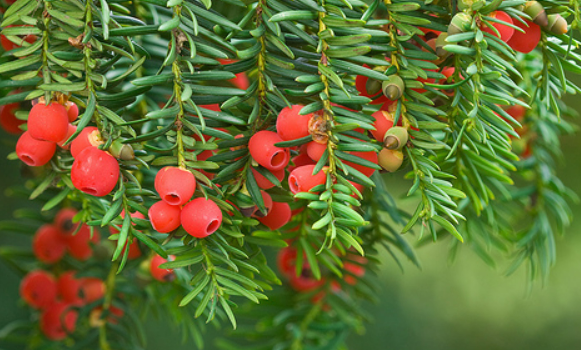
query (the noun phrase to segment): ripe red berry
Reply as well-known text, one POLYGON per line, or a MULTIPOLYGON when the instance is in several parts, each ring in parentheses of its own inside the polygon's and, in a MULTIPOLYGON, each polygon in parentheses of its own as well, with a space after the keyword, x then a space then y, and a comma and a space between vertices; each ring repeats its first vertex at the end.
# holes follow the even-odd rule
POLYGON ((85 148, 92 147, 97 147, 104 143, 99 132, 98 128, 91 126, 84 128, 80 133, 71 143, 71 154, 75 159, 85 148))
POLYGON ((222 220, 222 212, 216 203, 211 200, 201 197, 193 200, 184 206, 181 213, 181 223, 183 228, 191 235, 197 238, 203 238, 213 233, 221 226, 222 220))
POLYGON ((394 124, 393 115, 386 111, 381 110, 372 114, 372 117, 376 120, 373 124, 376 130, 371 130, 371 133, 376 140, 383 143, 385 134, 394 124))
POLYGON ((80 292, 83 302, 87 304, 94 302, 104 297, 106 291, 106 287, 104 282, 100 279, 95 277, 85 277, 80 279, 80 292))
POLYGON ((33 106, 29 114, 28 121, 28 131, 32 137, 39 140, 48 141, 59 142, 66 136, 68 128, 68 119, 67 112, 64 106, 56 102, 53 102, 48 105, 43 103, 39 103, 33 106))
POLYGON ((155 188, 162 200, 171 205, 182 205, 188 202, 193 195, 196 187, 196 180, 193 174, 188 170, 170 166, 166 166, 157 172, 155 179, 155 188))
POLYGON ((65 235, 71 235, 76 229, 79 224, 78 223, 74 224, 72 220, 77 213, 77 210, 73 208, 63 208, 56 214, 54 222, 56 226, 61 233, 65 235))
POLYGON ((19 135, 23 133, 23 130, 19 126, 27 122, 26 121, 17 119, 15 115, 15 111, 19 108, 19 103, 12 103, 6 105, 0 106, 0 126, 7 132, 11 134, 19 135))
POLYGON ((266 216, 271 211, 273 204, 273 202, 271 196, 266 192, 261 190, 261 194, 266 211, 267 212, 261 212, 258 207, 256 205, 254 211, 251 216, 253 217, 260 218, 266 216))
MULTIPOLYGON (((352 155, 362 159, 366 160, 375 164, 378 164, 378 157, 377 153, 373 151, 367 152, 348 152, 352 155)), ((344 163, 354 168, 369 178, 375 171, 375 169, 348 161, 344 161, 344 163)))
POLYGON ((151 260, 150 265, 150 272, 153 278, 161 282, 172 282, 175 278, 175 274, 173 269, 163 269, 158 266, 168 261, 162 257, 156 254, 151 260))
POLYGON ((526 25, 519 21, 515 21, 514 25, 524 30, 524 34, 519 31, 515 30, 511 38, 507 43, 510 47, 516 51, 524 53, 529 53, 537 46, 540 41, 541 37, 541 29, 539 25, 528 20, 524 19, 526 25))
MULTIPOLYGON (((199 161, 204 161, 211 157, 211 156, 215 155, 215 151, 213 150, 205 150, 198 154, 196 158, 199 161)), ((196 169, 206 176, 210 180, 214 178, 216 174, 207 171, 203 169, 196 169)))
POLYGON ((163 233, 168 233, 178 228, 181 224, 181 220, 180 218, 182 209, 178 206, 173 206, 162 200, 162 201, 157 202, 151 206, 148 212, 148 216, 154 229, 158 232, 163 233))
POLYGON ((120 169, 117 160, 108 153, 95 147, 88 147, 78 154, 72 166, 71 173, 71 179, 75 187, 83 192, 94 196, 101 197, 107 195, 114 189, 118 182, 120 169))
POLYGON ((301 275, 297 276, 293 273, 290 277, 289 282, 292 288, 299 292, 307 292, 311 291, 320 287, 325 283, 324 279, 319 280, 315 279, 312 275, 311 269, 309 265, 305 264, 302 271, 301 275))
POLYGON ((291 275, 294 274, 297 254, 296 249, 292 247, 286 247, 281 249, 278 253, 277 258, 277 265, 281 273, 286 276, 290 278, 291 275))
POLYGON ((77 311, 73 309, 71 305, 63 302, 59 302, 54 304, 42 313, 40 320, 40 326, 41 330, 46 337, 51 340, 57 341, 65 339, 68 333, 72 333, 75 329, 78 315, 77 311))
POLYGON ((57 281, 57 285, 58 293, 63 301, 71 304, 78 305, 82 304, 82 299, 80 295, 81 288, 81 284, 80 280, 76 279, 74 271, 69 271, 60 275, 57 281))
POLYGON ((70 143, 66 145, 62 145, 76 132, 77 128, 77 127, 71 124, 69 124, 66 136, 61 141, 57 142, 57 145, 63 149, 68 150, 70 149, 71 145, 71 143, 70 143))
POLYGON ((506 109, 506 112, 516 120, 520 122, 523 120, 524 116, 526 113, 527 109, 520 105, 516 104, 506 109))
MULTIPOLYGON (((500 35, 500 39, 505 42, 509 41, 515 32, 514 28, 504 24, 493 22, 489 23, 498 31, 500 35)), ((494 11, 488 15, 488 16, 507 23, 512 25, 513 21, 509 15, 503 11, 494 11)), ((480 28, 484 32, 490 33, 492 35, 498 37, 498 35, 490 28, 486 24, 481 24, 480 28)))
MULTIPOLYGON (((6 36, 2 35, 0 35, 0 44, 5 51, 9 51, 20 47, 22 46, 9 40, 6 36)), ((20 42, 24 42, 25 41, 29 43, 34 43, 37 39, 36 35, 30 34, 25 36, 20 36, 18 37, 22 38, 20 42)), ((18 27, 22 25, 10 25, 5 28, 14 27, 18 27)), ((29 27, 31 26, 30 25, 24 25, 22 26, 29 27)))
POLYGON ((48 272, 40 270, 36 270, 28 273, 21 282, 20 287, 20 295, 30 306, 39 309, 44 309, 55 303, 57 296, 57 286, 54 277, 48 272))
POLYGON ((299 150, 299 154, 291 159, 291 161, 293 165, 289 166, 288 169, 289 173, 291 172, 298 167, 305 165, 315 165, 316 163, 308 156, 307 149, 307 144, 301 146, 299 150))
POLYGON ((282 227, 287 224, 290 220, 291 216, 291 211, 290 207, 287 203, 281 202, 273 202, 272 207, 267 215, 263 217, 258 219, 260 222, 268 227, 272 230, 276 230, 282 227))
MULTIPOLYGON (((275 186, 272 182, 265 177, 259 172, 253 168, 252 171, 258 186, 262 189, 269 189, 275 186)), ((280 181, 284 180, 285 173, 285 169, 281 169, 276 171, 271 171, 271 173, 280 181)))
POLYGON ((290 159, 289 150, 284 148, 276 147, 275 144, 283 141, 277 133, 271 131, 263 130, 253 135, 250 139, 248 146, 252 158, 259 164, 272 171, 280 170, 286 167, 290 159))
POLYGON ((301 115, 299 113, 304 106, 300 105, 292 105, 290 108, 286 107, 282 109, 277 118, 276 124, 277 132, 281 139, 287 141, 302 138, 307 136, 310 134, 308 126, 313 114, 301 115))
POLYGON ((69 122, 73 122, 78 118, 79 112, 78 106, 75 103, 71 101, 67 101, 65 107, 67 111, 67 115, 69 122))
POLYGON ((33 252, 37 259, 45 263, 51 264, 59 261, 64 255, 66 251, 66 243, 56 226, 47 224, 45 224, 37 230, 33 239, 33 252))
POLYGON ((99 306, 95 307, 91 312, 89 316, 89 325, 92 327, 99 327, 107 323, 115 325, 118 324, 119 320, 124 316, 124 310, 116 307, 110 304, 108 311, 108 316, 106 319, 102 319, 103 313, 103 307, 99 306))
MULTIPOLYGON (((235 86, 240 89, 245 90, 249 87, 249 81, 247 76, 246 73, 242 72, 240 73, 236 73, 235 75, 236 77, 227 81, 231 82, 234 86, 235 86)), ((232 59, 218 59, 219 62, 223 65, 227 65, 233 63, 238 62, 238 60, 232 59)))
POLYGON ((82 225, 78 232, 74 235, 69 237, 67 244, 68 251, 71 256, 78 260, 83 261, 88 259, 92 256, 93 252, 91 245, 91 243, 95 244, 99 242, 100 235, 98 231, 96 230, 93 231, 93 235, 91 238, 91 232, 90 228, 86 225, 82 224, 82 225))
POLYGON ((300 192, 308 192, 314 187, 318 185, 324 184, 326 180, 326 176, 325 172, 321 170, 316 174, 313 175, 312 173, 316 165, 305 165, 295 168, 289 175, 288 180, 289 184, 289 188, 294 195, 300 192))
POLYGON ((310 158, 315 162, 319 161, 319 160, 322 156, 327 148, 327 144, 323 144, 315 142, 316 141, 312 141, 307 144, 307 153, 310 158))
POLYGON ((30 166, 41 166, 46 164, 50 161, 54 154, 56 149, 56 145, 54 142, 37 140, 30 136, 28 130, 21 135, 16 145, 16 154, 21 161, 30 166))

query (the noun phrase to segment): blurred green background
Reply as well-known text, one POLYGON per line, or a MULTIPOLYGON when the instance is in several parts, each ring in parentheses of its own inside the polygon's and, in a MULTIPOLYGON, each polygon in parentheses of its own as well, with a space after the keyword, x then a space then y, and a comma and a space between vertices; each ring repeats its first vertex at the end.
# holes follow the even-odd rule
MULTIPOLYGON (((499 256, 498 269, 492 269, 468 249, 463 249, 454 264, 448 265, 448 243, 431 244, 416 251, 422 263, 422 271, 405 261, 403 273, 386 253, 383 257, 382 271, 380 275, 380 304, 366 307, 374 318, 363 335, 352 335, 349 341, 351 350, 384 349, 509 349, 513 350, 528 349, 581 349, 581 237, 577 234, 581 228, 581 206, 573 206, 577 218, 564 236, 557 239, 558 260, 545 286, 536 283, 531 293, 527 295, 527 278, 523 267, 511 277, 504 277, 504 269, 509 262, 499 256)), ((12 320, 29 317, 29 311, 18 298, 19 279, 5 264, 0 263, 0 329, 12 320)), ((579 151, 581 147, 581 137, 568 137, 562 141, 567 161, 560 167, 559 172, 565 183, 577 193, 581 194, 579 151)), ((177 350, 194 348, 191 344, 180 344, 180 337, 168 325, 151 320, 148 325, 148 350, 168 349, 177 350)), ((11 151, 5 135, 0 149, 0 193, 7 187, 21 182, 19 163, 5 161, 5 155, 11 151)), ((11 218, 12 211, 27 203, 4 198, 0 199, 0 220, 11 218)), ((22 237, 10 233, 0 232, 0 245, 26 244, 22 237)), ((388 184, 393 188, 401 188, 404 184, 394 177, 388 184)), ((581 101, 570 98, 569 102, 581 110, 581 101)), ((208 333, 206 349, 212 349, 212 335, 208 333)))

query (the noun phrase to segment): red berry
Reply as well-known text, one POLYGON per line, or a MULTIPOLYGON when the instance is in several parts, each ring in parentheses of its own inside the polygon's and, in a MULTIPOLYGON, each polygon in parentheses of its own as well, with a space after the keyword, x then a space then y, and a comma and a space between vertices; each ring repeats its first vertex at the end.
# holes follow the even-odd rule
POLYGON ((65 235, 70 235, 77 229, 78 223, 74 224, 72 220, 77 213, 77 210, 73 208, 63 208, 56 214, 54 222, 56 226, 59 230, 61 232, 65 235))
POLYGON ((514 25, 524 30, 526 32, 522 33, 519 31, 515 30, 513 35, 507 43, 510 47, 516 51, 524 53, 528 53, 532 51, 538 44, 541 38, 541 30, 540 26, 528 20, 524 19, 526 25, 518 21, 514 21, 514 25))
MULTIPOLYGON (((489 23, 498 31, 500 35, 500 39, 505 42, 509 41, 515 32, 514 28, 504 24, 493 22, 489 23)), ((502 11, 494 11, 488 15, 488 16, 507 23, 509 24, 513 24, 511 17, 506 13, 502 11)), ((498 37, 498 35, 490 28, 485 24, 481 24, 480 28, 484 32, 490 33, 492 35, 498 37)))
POLYGON ((324 171, 320 171, 314 175, 312 174, 315 167, 315 165, 306 165, 295 168, 290 174, 288 178, 289 188, 294 195, 300 192, 308 192, 314 187, 318 185, 324 184, 326 180, 326 175, 324 171))
POLYGON ((203 238, 215 232, 220 226, 222 222, 222 212, 216 203, 211 200, 201 197, 193 200, 184 206, 181 213, 181 222, 184 229, 191 235, 197 238, 203 238))
POLYGON ((67 115, 69 122, 73 122, 78 118, 79 112, 78 106, 75 103, 71 101, 67 101, 65 107, 67 111, 67 115))
POLYGON ((93 327, 99 327, 107 323, 115 325, 118 324, 120 318, 124 317, 124 310, 116 307, 110 304, 108 311, 108 316, 105 321, 102 318, 103 310, 103 306, 98 306, 94 308, 91 312, 89 316, 89 324, 93 327))
MULTIPOLYGON (((378 165, 378 157, 377 153, 373 151, 367 152, 348 152, 352 155, 363 159, 371 162, 378 165)), ((376 169, 365 166, 353 163, 354 162, 344 161, 345 164, 354 168, 369 178, 375 171, 376 169)))
POLYGON ((63 302, 59 302, 54 304, 42 313, 40 320, 40 327, 42 332, 48 339, 56 341, 65 339, 68 333, 72 333, 75 329, 78 315, 77 311, 73 309, 71 305, 63 302))
POLYGON ((71 143, 71 154, 75 159, 85 148, 92 147, 97 147, 104 143, 99 132, 98 128, 91 126, 84 128, 79 134, 71 143))
POLYGON ((158 255, 155 255, 152 259, 150 263, 150 272, 153 278, 161 282, 170 282, 175 279, 175 275, 172 269, 163 269, 158 266, 162 264, 169 261, 158 255))
POLYGON ((158 232, 163 233, 168 233, 178 228, 181 224, 181 220, 180 218, 182 209, 178 206, 173 206, 162 200, 162 201, 157 202, 151 206, 148 212, 148 216, 154 229, 158 232))
POLYGON ((59 142, 66 136, 68 128, 68 121, 67 112, 64 106, 58 103, 54 102, 48 105, 41 103, 39 103, 33 106, 29 114, 28 121, 28 131, 32 137, 39 140, 48 141, 59 142))
POLYGON ((307 136, 310 134, 308 125, 311 118, 312 118, 313 114, 301 115, 299 113, 304 106, 300 105, 292 105, 290 108, 286 107, 282 109, 278 116, 276 123, 277 132, 281 139, 287 141, 302 138, 307 136))
POLYGON ((506 112, 516 120, 520 122, 523 120, 525 114, 527 109, 521 105, 515 104, 507 109, 506 112))
MULTIPOLYGON (((211 150, 205 150, 201 152, 201 153, 197 155, 196 159, 199 161, 204 161, 206 160, 215 154, 215 151, 211 150)), ((215 174, 207 171, 203 169, 196 169, 206 176, 210 180, 214 178, 215 174)))
POLYGON ((393 115, 386 111, 381 110, 372 114, 372 117, 376 120, 373 124, 376 130, 371 130, 371 133, 376 140, 383 143, 385 134, 394 124, 393 115))
POLYGON ((276 171, 285 168, 289 161, 290 157, 289 150, 284 148, 276 147, 275 144, 283 141, 277 133, 270 131, 264 130, 258 132, 251 137, 248 146, 252 158, 259 164, 272 171, 276 171))
POLYGON ((319 160, 322 156, 327 148, 327 144, 323 144, 315 142, 316 141, 312 141, 307 144, 307 153, 310 158, 315 162, 319 161, 319 160))
POLYGON ((117 160, 108 153, 95 147, 88 147, 78 154, 72 166, 71 173, 71 179, 75 187, 85 193, 99 197, 107 195, 114 189, 118 182, 120 169, 117 160))
MULTIPOLYGON (((235 78, 229 80, 233 85, 240 89, 245 90, 249 87, 249 81, 247 76, 246 73, 242 72, 241 73, 237 73, 235 74, 235 78)), ((232 59, 218 59, 219 62, 223 65, 225 65, 233 63, 238 62, 238 60, 232 59)))
POLYGON ((312 277, 311 267, 307 264, 303 265, 303 270, 300 276, 297 276, 293 273, 290 277, 289 282, 292 288, 300 292, 307 292, 311 291, 320 287, 325 283, 325 279, 318 280, 312 277))
POLYGON ((96 230, 93 231, 93 235, 91 238, 91 231, 88 226, 83 224, 77 233, 69 238, 67 247, 70 255, 76 259, 82 261, 89 259, 92 256, 93 252, 91 245, 91 243, 95 244, 99 242, 100 235, 98 231, 96 230))
POLYGON ((21 135, 16 145, 16 154, 21 161, 30 166, 41 166, 46 164, 50 161, 54 154, 56 149, 56 145, 54 142, 37 140, 30 136, 28 130, 21 135))
MULTIPOLYGON (((8 51, 18 48, 22 47, 21 46, 9 40, 6 36, 2 35, 0 35, 0 44, 6 52, 7 51, 8 51)), ((37 39, 36 35, 29 34, 29 35, 24 36, 19 36, 21 39, 22 37, 21 42, 25 41, 29 43, 34 43, 37 39)), ((22 26, 20 25, 10 25, 5 28, 12 27, 17 27, 22 26)), ((26 27, 31 27, 30 25, 21 25, 26 27)))
POLYGON ((291 216, 291 211, 290 207, 287 203, 281 202, 273 202, 272 207, 268 214, 261 218, 257 218, 260 222, 268 227, 272 230, 276 230, 282 227, 287 224, 290 220, 291 216))
POLYGON ((26 123, 26 121, 17 119, 15 115, 15 111, 19 108, 19 103, 12 103, 6 105, 0 106, 0 126, 7 132, 11 134, 19 135, 23 133, 23 130, 19 126, 26 123))
POLYGON ((106 287, 104 282, 100 279, 95 277, 85 277, 80 279, 80 291, 83 302, 87 304, 94 302, 104 297, 106 291, 106 287))
POLYGON ((61 141, 57 142, 57 145, 63 149, 68 150, 70 149, 71 145, 71 143, 70 143, 66 145, 62 145, 76 132, 77 128, 77 127, 71 124, 69 124, 66 136, 61 141))
POLYGON ((272 209, 273 203, 271 196, 266 192, 265 191, 261 191, 261 193, 263 201, 266 211, 265 213, 261 212, 257 206, 256 206, 254 211, 251 216, 258 218, 266 216, 270 211, 272 209))
POLYGON ((57 227, 53 225, 45 224, 37 230, 33 239, 33 252, 37 259, 45 263, 51 264, 59 261, 64 255, 66 251, 66 241, 64 240, 57 227))
MULTIPOLYGON (((269 189, 275 186, 272 182, 265 177, 259 172, 253 168, 252 171, 256 181, 258 185, 261 189, 269 189)), ((280 181, 284 180, 285 170, 281 169, 277 171, 271 171, 272 174, 280 181)))
POLYGON ((293 165, 292 165, 288 167, 288 171, 291 172, 298 167, 305 165, 315 165, 315 162, 308 156, 307 149, 307 144, 306 144, 302 146, 301 145, 300 153, 296 156, 291 159, 293 165))
POLYGON ((20 295, 30 306, 39 309, 45 309, 56 302, 57 294, 57 285, 53 276, 48 272, 40 270, 36 270, 28 273, 21 282, 20 287, 20 295))
POLYGON ((60 275, 57 281, 58 294, 59 294, 62 300, 68 303, 76 305, 80 305, 82 303, 82 299, 80 296, 81 284, 80 280, 76 279, 74 271, 69 271, 60 275))
POLYGON ((290 278, 290 276, 294 274, 297 253, 295 248, 289 247, 285 247, 280 250, 277 256, 277 265, 282 274, 290 278))
POLYGON ((166 166, 157 172, 155 179, 155 188, 162 200, 171 205, 183 205, 189 201, 193 195, 196 187, 196 180, 193 174, 188 170, 170 166, 166 166))
MULTIPOLYGON (((122 251, 123 255, 125 252, 125 248, 126 250, 129 245, 128 259, 132 260, 141 257, 142 253, 137 240, 135 238, 130 244, 128 241, 122 251)), ((131 218, 145 219, 145 216, 140 212, 135 212, 130 214, 131 218)), ((112 226, 109 226, 109 230, 111 234, 116 234, 120 232, 119 230, 112 226)), ((120 215, 124 220, 125 216, 125 211, 123 210, 120 215)), ((135 222, 132 223, 135 225, 135 222)))

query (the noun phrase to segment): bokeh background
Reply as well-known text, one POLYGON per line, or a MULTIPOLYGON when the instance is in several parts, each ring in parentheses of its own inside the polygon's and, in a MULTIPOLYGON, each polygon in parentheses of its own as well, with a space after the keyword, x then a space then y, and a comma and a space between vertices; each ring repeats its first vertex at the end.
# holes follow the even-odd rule
MULTIPOLYGON (((387 254, 383 256, 382 270, 379 276, 381 288, 379 304, 366 306, 374 318, 363 335, 352 335, 349 340, 350 350, 387 349, 417 349, 442 350, 465 349, 558 350, 581 349, 581 235, 581 206, 573 205, 576 219, 565 235, 557 239, 558 260, 545 286, 538 281, 528 293, 525 268, 506 278, 504 271, 509 261, 499 256, 498 267, 493 270, 468 249, 462 249, 454 264, 448 264, 448 242, 430 244, 417 250, 422 266, 421 270, 403 260, 404 272, 399 268, 387 254)), ((16 274, 0 261, 0 329, 10 321, 29 317, 29 311, 18 296, 19 281, 16 274)), ((18 163, 5 160, 13 142, 3 133, 0 151, 0 220, 10 219, 15 209, 31 204, 3 196, 6 188, 22 181, 18 163)), ((566 185, 581 195, 581 136, 564 138, 563 143, 566 161, 559 167, 559 172, 566 185)), ((148 321, 148 350, 170 349, 174 350, 193 349, 193 345, 180 343, 181 337, 168 325, 152 319, 148 321)), ((30 238, 0 231, 0 245, 27 245, 30 238)), ((389 179, 389 187, 402 190, 406 184, 394 177, 389 179)), ((581 100, 572 97, 567 100, 581 112, 581 100)), ((213 332, 208 332, 206 349, 214 349, 212 342, 213 332)))

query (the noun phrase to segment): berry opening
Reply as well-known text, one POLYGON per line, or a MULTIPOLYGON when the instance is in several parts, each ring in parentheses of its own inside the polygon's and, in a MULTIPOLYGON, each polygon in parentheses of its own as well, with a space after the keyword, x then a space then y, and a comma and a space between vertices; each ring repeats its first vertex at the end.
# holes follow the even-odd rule
POLYGON ((208 234, 208 235, 213 233, 220 227, 220 223, 219 220, 215 219, 208 224, 206 231, 208 234))
POLYGON ((173 193, 169 193, 165 195, 163 199, 165 201, 169 204, 174 205, 179 205, 181 204, 181 200, 179 196, 177 194, 173 193))
POLYGON ((21 155, 20 159, 27 165, 30 166, 35 166, 36 163, 34 159, 31 157, 27 155, 21 155))
POLYGON ((289 187, 291 191, 291 192, 296 193, 300 192, 299 188, 299 184, 297 179, 294 175, 290 175, 289 178, 288 183, 289 181, 289 187))
POLYGON ((86 193, 92 195, 96 196, 98 192, 97 189, 96 189, 92 187, 83 187, 82 186, 81 191, 86 193))
POLYGON ((270 162, 271 166, 274 167, 284 166, 284 164, 286 161, 286 152, 282 151, 276 151, 273 155, 270 162))

